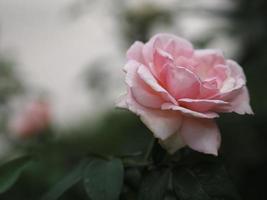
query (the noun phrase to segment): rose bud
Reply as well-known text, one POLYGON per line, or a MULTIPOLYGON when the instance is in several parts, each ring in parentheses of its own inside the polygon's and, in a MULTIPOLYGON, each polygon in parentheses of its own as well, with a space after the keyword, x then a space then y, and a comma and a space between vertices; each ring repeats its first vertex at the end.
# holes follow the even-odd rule
POLYGON ((45 128, 47 128, 51 121, 51 117, 50 106, 47 102, 43 101, 33 101, 28 104, 18 113, 12 118, 10 119, 9 128, 11 134, 17 138, 28 138, 38 134, 42 132, 45 128))

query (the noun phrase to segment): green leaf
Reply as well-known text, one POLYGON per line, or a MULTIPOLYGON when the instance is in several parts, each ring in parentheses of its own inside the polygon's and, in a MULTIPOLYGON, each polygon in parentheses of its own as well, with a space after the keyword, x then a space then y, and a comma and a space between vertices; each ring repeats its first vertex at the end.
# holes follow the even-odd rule
POLYGON ((147 174, 142 182, 142 183, 140 187, 139 195, 138 199, 141 200, 160 200, 164 199, 164 196, 166 192, 167 191, 171 173, 169 169, 164 169, 160 170, 154 170, 147 174))
POLYGON ((173 175, 173 184, 174 190, 178 198, 182 200, 227 200, 239 200, 240 198, 236 191, 225 170, 224 167, 217 164, 213 164, 209 163, 204 165, 198 165, 195 167, 190 167, 192 168, 187 167, 175 168, 173 175))
POLYGON ((87 193, 89 197, 93 200, 115 200, 119 199, 119 196, 121 192, 123 181, 123 166, 121 160, 117 159, 106 160, 102 159, 96 158, 89 163, 85 169, 84 174, 84 185, 87 193))
POLYGON ((31 157, 27 156, 22 156, 24 157, 17 158, 6 163, 0 166, 0 193, 4 193, 6 191, 11 187, 12 187, 20 175, 23 170, 29 166, 32 162, 31 157))
POLYGON ((78 166, 65 177, 60 181, 45 194, 41 199, 42 200, 55 200, 59 198, 63 193, 81 180, 84 168, 88 162, 88 160, 83 160, 78 166))

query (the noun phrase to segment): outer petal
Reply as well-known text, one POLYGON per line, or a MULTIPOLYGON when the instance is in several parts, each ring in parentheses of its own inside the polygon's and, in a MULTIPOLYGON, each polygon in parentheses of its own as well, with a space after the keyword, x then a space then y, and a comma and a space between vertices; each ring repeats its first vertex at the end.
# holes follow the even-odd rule
POLYGON ((250 100, 248 92, 247 87, 244 86, 241 90, 239 94, 236 98, 235 97, 231 103, 232 107, 232 109, 233 111, 239 114, 254 114, 250 105, 250 100))
POLYGON ((228 93, 232 91, 232 90, 236 90, 242 87, 246 84, 246 79, 243 70, 235 61, 231 60, 227 60, 227 66, 228 66, 230 71, 229 72, 228 77, 224 82, 220 90, 221 93, 228 93))
POLYGON ((225 81, 221 89, 219 94, 213 97, 215 99, 219 99, 230 102, 233 106, 232 111, 236 112, 240 114, 246 114, 244 113, 252 114, 253 112, 249 104, 249 96, 248 91, 245 85, 246 83, 246 79, 244 73, 242 69, 236 62, 231 60, 227 60, 227 66, 229 67, 230 71, 228 77, 225 81))
POLYGON ((125 95, 122 95, 117 99, 115 103, 116 107, 126 109, 128 108, 126 101, 127 99, 127 94, 123 94, 125 95))
POLYGON ((163 103, 166 102, 162 97, 161 94, 155 91, 140 78, 137 72, 141 64, 138 63, 134 61, 129 61, 126 65, 127 70, 126 77, 126 82, 130 88, 134 97, 135 97, 136 101, 137 101, 144 106, 152 108, 160 108, 163 103))
POLYGON ((149 70, 149 69, 142 65, 143 66, 140 66, 137 72, 142 80, 148 85, 155 91, 161 94, 161 95, 165 100, 167 102, 172 102, 173 104, 177 104, 177 102, 169 93, 169 92, 162 87, 151 73, 149 70))
POLYGON ((246 78, 243 70, 241 66, 236 62, 232 60, 227 60, 227 62, 226 60, 227 64, 231 70, 231 76, 236 78, 240 78, 243 79, 244 82, 246 82, 246 78))
POLYGON ((209 71, 212 70, 215 65, 219 65, 219 64, 223 65, 225 64, 225 60, 222 51, 215 49, 206 49, 204 50, 195 50, 194 55, 194 59, 198 62, 198 66, 196 66, 195 71, 201 79, 202 80, 206 80, 204 79, 209 78, 209 71))
POLYGON ((144 57, 147 64, 151 63, 153 59, 154 50, 157 48, 160 48, 164 50, 166 49, 170 54, 175 54, 175 56, 183 56, 181 55, 187 56, 192 55, 193 51, 193 48, 191 43, 184 39, 171 34, 163 33, 159 33, 161 34, 157 34, 153 37, 144 45, 143 52, 144 57))
POLYGON ((197 151, 209 154, 217 155, 217 152, 220 146, 221 141, 221 137, 218 128, 216 124, 213 120, 206 119, 188 118, 184 118, 182 126, 180 130, 180 133, 183 139, 183 140, 188 146, 197 151))
POLYGON ((162 110, 169 110, 178 111, 182 113, 182 114, 190 117, 203 118, 211 119, 212 118, 218 117, 218 114, 217 114, 213 112, 206 112, 202 113, 191 110, 180 106, 174 105, 170 103, 165 103, 161 106, 162 110))
POLYGON ((132 95, 131 91, 129 89, 128 94, 126 100, 127 108, 131 111, 135 113, 140 116, 140 118, 145 125, 151 130, 154 136, 155 137, 164 140, 171 136, 174 133, 180 128, 181 120, 181 115, 178 113, 170 111, 164 111, 146 108, 136 102, 136 101, 132 95))
POLYGON ((144 60, 142 51, 143 49, 144 44, 142 42, 138 41, 134 42, 128 50, 126 54, 127 54, 127 59, 130 60, 134 60, 140 63, 144 64, 144 60))
POLYGON ((226 111, 230 109, 230 104, 227 102, 220 100, 199 99, 191 99, 185 98, 183 99, 179 99, 178 101, 180 105, 189 109, 192 110, 200 112, 206 112, 210 111, 219 112, 226 111))

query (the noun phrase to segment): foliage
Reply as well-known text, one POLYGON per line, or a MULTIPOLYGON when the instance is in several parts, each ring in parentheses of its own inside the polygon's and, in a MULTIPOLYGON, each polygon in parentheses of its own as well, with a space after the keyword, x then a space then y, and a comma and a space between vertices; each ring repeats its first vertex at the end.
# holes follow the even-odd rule
MULTIPOLYGON (((118 199, 125 200, 138 199, 142 200, 151 199, 193 199, 195 194, 201 199, 205 199, 207 196, 211 199, 239 199, 235 189, 221 163, 221 159, 210 156, 197 153, 187 148, 180 150, 175 155, 170 155, 163 150, 157 142, 154 142, 153 149, 149 148, 152 138, 148 133, 143 133, 139 127, 139 120, 135 117, 125 112, 120 113, 116 115, 112 114, 113 118, 116 116, 116 124, 112 119, 102 122, 107 123, 104 127, 110 127, 110 134, 104 136, 100 134, 103 130, 96 128, 89 130, 91 133, 86 139, 81 135, 78 149, 73 139, 63 138, 45 140, 46 144, 39 146, 31 146, 31 149, 24 149, 29 152, 33 152, 34 164, 30 157, 23 157, 7 163, 0 167, 0 172, 4 178, 0 183, 2 194, 0 199, 16 199, 20 193, 20 200, 32 199, 53 200, 59 199, 66 200, 71 199, 114 200, 118 199), (126 130, 123 133, 126 137, 116 136, 116 126, 124 125, 123 120, 130 122, 126 127, 119 127, 126 130), (21 178, 15 183, 19 175, 27 166, 27 169, 21 178), (72 141, 74 146, 70 146, 69 141, 72 141), (114 138, 121 140, 113 142, 114 138), (96 148, 100 143, 102 148, 96 148), (84 144, 80 142, 85 140, 84 144), (132 129, 127 126, 131 125, 132 129), (145 135, 149 136, 144 139, 145 135), (92 147, 88 147, 91 143, 92 147)), ((79 137, 76 134, 76 141, 79 137)), ((108 115, 106 119, 110 119, 108 115)), ((103 127, 102 123, 99 127, 103 127)))
POLYGON ((0 166, 0 194, 3 193, 13 186, 13 185, 16 181, 20 175, 23 170, 29 166, 32 162, 31 157, 27 156, 23 156, 25 157, 20 157, 16 159, 10 161, 0 166))

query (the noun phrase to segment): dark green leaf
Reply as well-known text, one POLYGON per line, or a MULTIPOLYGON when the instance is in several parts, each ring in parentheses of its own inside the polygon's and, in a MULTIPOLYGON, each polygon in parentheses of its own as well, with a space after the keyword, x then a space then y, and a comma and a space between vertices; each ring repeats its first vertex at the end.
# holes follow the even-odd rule
POLYGON ((227 200, 239 200, 240 198, 236 191, 225 170, 224 167, 217 164, 210 164, 212 163, 204 165, 199 165, 195 167, 191 168, 188 167, 178 168, 175 169, 173 175, 173 185, 176 195, 182 200, 227 200))
POLYGON ((168 188, 168 186, 170 175, 170 170, 166 169, 162 170, 154 170, 149 173, 145 177, 140 187, 139 196, 138 200, 160 200, 164 199, 164 196, 168 188))
POLYGON ((23 156, 23 157, 18 158, 8 162, 0 166, 0 193, 2 193, 6 191, 15 183, 22 171, 32 163, 31 157, 27 156, 23 156))
POLYGON ((93 200, 115 200, 119 199, 119 196, 122 188, 123 180, 123 166, 121 160, 117 159, 107 160, 101 159, 95 158, 97 159, 92 160, 87 166, 84 172, 84 185, 87 193, 89 197, 93 200))
POLYGON ((65 177, 53 187, 42 197, 42 200, 55 200, 57 199, 67 190, 81 180, 84 168, 88 162, 88 160, 84 160, 72 171, 65 177))
POLYGON ((173 183, 174 189, 178 197, 182 200, 211 200, 211 199, 204 189, 200 183, 198 179, 195 175, 190 169, 182 168, 178 170, 176 170, 175 169, 174 174, 173 183))

